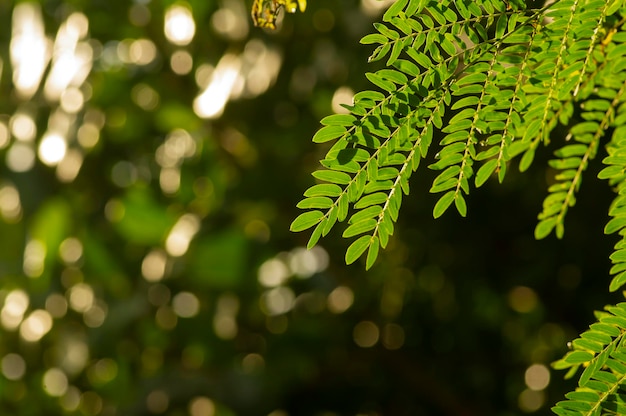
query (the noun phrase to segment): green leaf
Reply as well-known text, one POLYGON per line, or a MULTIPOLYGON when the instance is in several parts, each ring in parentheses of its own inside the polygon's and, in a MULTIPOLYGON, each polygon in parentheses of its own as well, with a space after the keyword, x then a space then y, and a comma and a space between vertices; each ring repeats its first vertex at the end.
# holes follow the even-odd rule
POLYGON ((488 161, 481 166, 476 174, 475 181, 475 185, 477 188, 483 185, 487 180, 493 173, 497 167, 498 163, 498 159, 493 159, 488 161))
POLYGON ((338 211, 337 214, 337 219, 340 221, 344 221, 347 216, 349 208, 349 196, 345 193, 343 193, 339 198, 337 202, 338 211))
POLYGON ((364 219, 376 217, 380 215, 382 211, 382 207, 379 205, 373 205, 357 212, 353 214, 350 218, 348 222, 351 224, 356 223, 364 219))
POLYGON ((322 235, 323 230, 325 225, 325 224, 322 220, 316 227, 310 237, 307 243, 307 249, 310 249, 314 247, 317 243, 322 235))
POLYGON ((459 192, 454 200, 457 210, 462 217, 466 217, 467 211, 467 206, 464 198, 459 192))
MULTIPOLYGON (((487 75, 483 73, 473 73, 466 75, 459 79, 456 84, 459 85, 473 84, 484 83, 487 79, 487 75)), ((460 95, 455 93, 454 95, 460 95)), ((482 85, 481 88, 482 90, 482 85)), ((459 91, 461 90, 456 90, 459 91)))
POLYGON ((347 238, 371 231, 376 227, 377 223, 376 219, 365 219, 355 223, 351 225, 346 229, 342 235, 342 237, 347 238))
POLYGON ((618 217, 616 217, 610 220, 606 225, 604 229, 604 233, 607 234, 611 234, 615 232, 620 230, 626 226, 626 217, 622 216, 618 217))
POLYGON ((398 32, 394 30, 389 28, 383 24, 381 23, 374 23, 374 27, 382 34, 388 38, 394 40, 399 39, 400 36, 399 36, 398 32))
POLYGON ((504 36, 507 26, 507 19, 505 14, 504 14, 499 17, 497 21, 495 33, 495 37, 496 39, 500 39, 504 36))
POLYGON ((378 238, 374 236, 370 244, 366 261, 366 270, 368 270, 372 267, 376 260, 379 252, 379 246, 380 246, 378 238))
POLYGON ((389 69, 382 69, 378 71, 377 70, 376 74, 384 78, 397 84, 402 85, 406 84, 408 81, 407 77, 401 72, 389 69))
POLYGON ((368 181, 373 182, 377 181, 378 177, 378 163, 377 161, 374 157, 373 160, 372 158, 367 166, 367 169, 368 181))
POLYGON ((345 173, 332 170, 319 170, 312 173, 315 178, 328 182, 341 185, 347 185, 352 180, 351 176, 345 173))
POLYGON ((377 91, 362 91, 355 94, 354 99, 355 102, 359 102, 363 100, 370 100, 378 102, 378 101, 382 101, 385 97, 383 94, 377 91))
POLYGON ((598 173, 598 178, 601 179, 609 179, 613 177, 618 177, 624 174, 624 170, 625 170, 623 166, 607 166, 598 173))
POLYGON ((307 197, 327 196, 330 197, 338 197, 342 192, 342 188, 335 184, 318 184, 311 187, 305 191, 304 196, 307 197))
POLYGON ((373 205, 377 205, 382 204, 386 202, 388 198, 388 194, 381 192, 378 192, 364 196, 356 202, 354 206, 356 209, 360 209, 368 207, 373 205))
POLYGON ((586 351, 570 351, 563 360, 571 364, 580 364, 589 362, 595 356, 591 353, 586 351))
POLYGON ((480 102, 479 97, 473 96, 467 96, 462 98, 455 102, 451 108, 453 110, 455 110, 463 107, 474 106, 478 104, 480 102))
POLYGON ((435 206, 433 210, 433 214, 434 218, 438 218, 447 210, 454 200, 456 192, 454 191, 449 191, 441 197, 435 206))
POLYGON ((388 42, 388 41, 387 37, 379 33, 372 33, 374 34, 369 34, 363 37, 360 41, 361 44, 383 44, 388 42))
POLYGON ((318 208, 325 209, 330 208, 333 204, 333 200, 327 197, 309 197, 311 198, 306 198, 300 201, 296 206, 301 209, 305 209, 318 208))
POLYGON ((374 237, 366 235, 360 237, 351 244, 346 251, 345 260, 347 265, 354 263, 365 251, 369 246, 374 237))
POLYGON ((546 219, 539 222, 536 227, 534 233, 537 240, 545 238, 552 230, 556 225, 558 221, 558 217, 551 217, 546 219))
POLYGON ((383 16, 383 20, 386 21, 390 21, 392 17, 396 16, 405 8, 408 3, 408 0, 397 0, 390 6, 384 14, 383 16))
POLYGON ((565 397, 571 400, 587 402, 594 402, 598 401, 599 397, 598 393, 591 391, 574 391, 576 392, 571 392, 566 394, 565 397))
POLYGON ((327 218, 323 221, 324 226, 322 232, 322 236, 326 236, 330 231, 336 222, 338 218, 338 213, 339 209, 335 206, 330 209, 327 213, 327 218))
POLYGON ((334 114, 325 117, 321 120, 320 124, 327 126, 349 126, 353 125, 357 118, 350 114, 334 114))
POLYGON ((300 214, 292 223, 290 227, 290 231, 295 232, 299 232, 307 229, 317 224, 324 218, 324 214, 318 210, 310 211, 300 214))
POLYGON ((529 168, 533 161, 535 153, 535 149, 531 148, 524 153, 524 154, 520 162, 519 167, 520 172, 524 172, 525 171, 529 168))
POLYGON ((407 60, 401 59, 397 59, 393 64, 397 69, 413 77, 419 76, 420 72, 419 67, 412 62, 407 60))
POLYGON ((329 125, 331 126, 326 126, 317 131, 311 140, 316 143, 322 143, 330 141, 339 137, 346 133, 347 131, 344 126, 333 125, 329 125))
POLYGON ((614 276, 610 283, 609 289, 611 292, 615 292, 625 284, 626 284, 626 272, 622 272, 614 276))
POLYGON ((366 78, 375 85, 386 91, 391 92, 393 92, 397 89, 394 83, 383 79, 382 77, 374 73, 366 73, 366 78))

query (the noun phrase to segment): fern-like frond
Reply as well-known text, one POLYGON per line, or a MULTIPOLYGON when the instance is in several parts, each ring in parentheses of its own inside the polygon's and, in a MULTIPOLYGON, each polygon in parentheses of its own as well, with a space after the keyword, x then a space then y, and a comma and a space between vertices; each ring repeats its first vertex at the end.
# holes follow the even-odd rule
POLYGON ((547 24, 540 24, 531 46, 530 64, 526 67, 527 81, 524 89, 528 102, 522 113, 524 119, 525 129, 520 140, 515 143, 512 150, 512 155, 523 154, 520 163, 520 170, 525 171, 531 165, 539 144, 548 142, 552 131, 556 126, 559 118, 555 116, 568 102, 571 96, 577 95, 581 83, 587 78, 583 75, 592 66, 594 49, 598 46, 598 32, 605 20, 608 10, 607 3, 603 0, 564 0, 554 2, 545 13, 547 24))
MULTIPOLYGON (((558 35, 563 41, 560 46, 567 44, 567 52, 562 61, 556 60, 554 72, 561 66, 562 69, 552 81, 557 80, 560 87, 555 99, 554 111, 547 123, 548 128, 555 126, 559 121, 570 128, 567 140, 573 138, 575 143, 567 143, 555 153, 557 159, 550 161, 550 165, 558 171, 544 203, 535 232, 536 238, 544 238, 554 229, 558 238, 562 238, 564 231, 564 219, 568 209, 575 204, 576 194, 581 186, 583 174, 590 160, 594 158, 608 128, 615 125, 614 121, 617 109, 623 99, 624 87, 621 80, 623 76, 615 72, 614 64, 608 54, 614 55, 616 38, 602 36, 605 32, 613 33, 617 21, 608 19, 616 10, 613 2, 594 1, 557 2, 570 5, 569 14, 561 13, 568 16, 567 28, 575 28, 575 39, 565 42, 566 35, 558 35), (572 116, 576 111, 580 114, 572 127, 572 116)), ((562 29, 562 25, 558 25, 556 29, 562 29)), ((533 147, 531 143, 528 153, 533 147)))
MULTIPOLYGON (((602 162, 607 166, 598 174, 599 178, 608 180, 612 185, 616 186, 617 195, 612 202, 609 210, 609 214, 612 218, 607 224, 604 230, 606 234, 619 233, 621 238, 614 247, 614 251, 610 257, 613 263, 610 273, 614 275, 609 288, 612 291, 616 291, 626 283, 626 135, 626 126, 620 125, 614 132, 614 137, 611 143, 607 148, 609 154, 602 162)), ((623 122, 626 117, 626 112, 616 118, 616 121, 623 122)))
POLYGON ((539 145, 548 142, 556 126, 560 124, 570 133, 550 164, 557 172, 544 203, 535 232, 536 238, 544 238, 554 229, 558 238, 563 236, 565 214, 575 203, 584 172, 600 147, 608 129, 614 127, 623 93, 625 35, 617 30, 622 23, 615 16, 624 2, 596 0, 559 0, 541 9, 525 9, 524 2, 452 0, 444 1, 397 0, 384 14, 382 23, 375 23, 376 32, 362 38, 361 43, 375 45, 370 61, 385 61, 386 68, 365 75, 380 90, 357 93, 347 115, 332 115, 322 120, 322 127, 312 139, 317 143, 335 142, 321 163, 326 169, 313 174, 321 182, 309 189, 299 207, 307 210, 293 221, 292 230, 299 231, 314 227, 308 246, 313 246, 339 222, 349 220, 343 237, 357 239, 347 249, 346 262, 350 264, 367 251, 367 269, 373 264, 381 247, 385 248, 394 229, 403 196, 409 194, 409 179, 422 160, 433 154, 436 160, 427 167, 439 171, 429 191, 441 194, 432 213, 438 218, 452 206, 464 217, 467 212, 466 197, 472 186, 481 187, 495 172, 501 182, 512 159, 521 155, 519 168, 524 172, 531 164, 539 145), (433 137, 443 137, 433 145, 433 137))
POLYGON ((552 410, 556 414, 562 416, 589 416, 609 414, 626 414, 626 403, 620 393, 626 380, 626 353, 624 349, 626 330, 626 302, 613 306, 608 306, 604 312, 597 313, 598 322, 591 325, 589 330, 582 333, 580 337, 571 343, 572 350, 567 353, 563 358, 552 364, 555 369, 568 369, 568 378, 577 373, 580 368, 584 367, 576 390, 565 395, 567 400, 559 402, 552 410))
MULTIPOLYGON (((597 152, 600 140, 604 136, 607 129, 613 122, 618 105, 620 105, 626 91, 626 83, 620 86, 613 84, 620 89, 616 91, 607 87, 600 91, 595 98, 586 100, 581 106, 584 110, 582 114, 582 121, 571 128, 570 134, 578 144, 567 144, 556 152, 557 159, 550 161, 550 166, 560 171, 555 177, 556 181, 549 189, 550 194, 544 201, 544 207, 542 212, 539 216, 539 222, 535 231, 536 238, 543 238, 555 227, 557 238, 562 238, 564 231, 564 218, 568 208, 575 204, 575 194, 579 190, 582 180, 582 173, 587 168, 589 160, 593 159, 597 152)), ((611 163, 611 159, 605 159, 605 163, 611 163)), ((603 84, 611 84, 609 80, 603 84)))
POLYGON ((314 227, 308 246, 313 246, 339 222, 349 219, 343 237, 356 239, 347 249, 346 262, 350 264, 367 251, 367 269, 373 264, 380 248, 386 246, 393 231, 403 196, 409 193, 409 178, 429 153, 435 131, 444 134, 438 145, 436 160, 429 168, 441 170, 430 191, 443 194, 434 208, 434 216, 439 217, 453 204, 462 216, 467 210, 464 195, 469 193, 475 160, 483 163, 473 184, 480 187, 496 169, 504 178, 509 144, 520 134, 521 122, 519 114, 525 103, 520 81, 526 75, 515 68, 528 62, 528 49, 522 46, 534 35, 542 11, 524 9, 523 2, 504 3, 499 1, 434 1, 398 0, 383 16, 384 23, 374 24, 377 32, 363 37, 362 43, 376 45, 369 61, 386 60, 386 68, 365 75, 380 91, 366 91, 356 94, 348 115, 332 115, 322 120, 323 127, 312 137, 315 143, 335 142, 321 163, 326 168, 313 174, 321 182, 308 189, 299 207, 308 210, 293 220, 292 230, 299 231, 314 227), (450 119, 444 127, 444 116, 451 111, 450 119), (490 33, 495 33, 495 42, 490 33))

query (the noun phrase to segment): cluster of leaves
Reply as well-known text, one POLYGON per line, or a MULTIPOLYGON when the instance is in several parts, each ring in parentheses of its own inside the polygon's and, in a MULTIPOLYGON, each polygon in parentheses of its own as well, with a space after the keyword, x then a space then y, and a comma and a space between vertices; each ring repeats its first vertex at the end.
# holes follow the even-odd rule
POLYGON ((274 30, 276 27, 276 21, 279 11, 284 7, 286 12, 293 13, 298 9, 302 12, 304 12, 307 4, 306 0, 254 0, 251 12, 252 19, 255 26, 274 30))
POLYGON ((613 414, 626 414, 626 398, 623 393, 626 376, 626 354, 624 346, 626 331, 626 302, 613 306, 607 307, 605 311, 596 313, 598 321, 594 324, 577 339, 572 342, 573 349, 566 354, 562 359, 553 364, 556 369, 570 369, 565 377, 572 377, 582 366, 586 366, 578 381, 578 386, 575 391, 565 394, 568 400, 557 403, 553 410, 558 415, 567 416, 613 414))
POLYGON ((376 32, 363 37, 361 43, 378 45, 370 57, 371 62, 386 58, 385 68, 365 76, 384 92, 366 91, 356 94, 347 114, 335 114, 321 120, 323 126, 312 139, 316 143, 334 142, 321 164, 326 168, 312 174, 322 182, 308 189, 298 207, 308 210, 293 221, 292 230, 299 231, 315 227, 308 244, 313 247, 339 221, 349 220, 343 235, 348 238, 359 236, 348 248, 345 262, 352 263, 368 250, 366 268, 371 267, 392 233, 403 195, 409 194, 409 178, 423 160, 435 154, 436 161, 427 167, 441 172, 432 183, 431 192, 442 194, 433 210, 434 218, 440 217, 453 204, 463 217, 467 212, 465 197, 473 186, 480 187, 495 173, 502 182, 513 157, 520 156, 519 169, 524 172, 531 164, 540 143, 547 144, 559 124, 569 131, 550 165, 558 172, 546 198, 535 233, 537 238, 544 238, 554 229, 559 239, 563 234, 565 213, 574 203, 584 170, 595 155, 607 129, 618 124, 617 111, 623 95, 623 34, 619 33, 621 1, 558 1, 543 9, 527 9, 524 2, 480 1, 435 1, 399 0, 390 7, 383 17, 385 23, 375 23, 376 32), (435 146, 432 137, 443 137, 435 146))
MULTIPOLYGON (((308 189, 298 207, 307 210, 292 221, 293 232, 313 228, 308 247, 315 245, 337 222, 348 221, 343 237, 356 238, 346 251, 346 263, 352 263, 367 251, 366 268, 371 267, 393 233, 403 196, 409 194, 409 180, 423 159, 435 160, 427 167, 440 172, 429 191, 441 194, 432 211, 436 219, 453 205, 461 216, 467 215, 466 197, 472 186, 480 187, 495 174, 501 183, 513 159, 519 156, 519 171, 528 170, 540 145, 559 140, 560 145, 549 165, 555 172, 534 233, 539 240, 554 231, 558 239, 564 235, 564 217, 575 203, 585 170, 603 145, 609 154, 598 177, 608 180, 618 193, 609 210, 612 217, 604 232, 622 235, 611 257, 613 264, 610 291, 616 291, 626 283, 626 145, 624 136, 626 77, 626 33, 623 29, 626 16, 626 3, 622 0, 560 0, 539 9, 528 8, 523 1, 457 0, 439 1, 397 0, 375 26, 377 33, 366 35, 360 42, 376 45, 369 61, 386 60, 385 68, 365 76, 382 91, 366 91, 356 94, 347 114, 337 114, 324 118, 312 141, 319 143, 334 142, 321 164, 325 167, 312 174, 320 182, 308 189)), ((597 316, 599 320, 573 344, 573 350, 555 367, 576 369, 585 364, 579 388, 553 409, 559 415, 626 414, 620 390, 626 376, 626 354, 622 338, 626 330, 626 307, 620 304, 597 316)))

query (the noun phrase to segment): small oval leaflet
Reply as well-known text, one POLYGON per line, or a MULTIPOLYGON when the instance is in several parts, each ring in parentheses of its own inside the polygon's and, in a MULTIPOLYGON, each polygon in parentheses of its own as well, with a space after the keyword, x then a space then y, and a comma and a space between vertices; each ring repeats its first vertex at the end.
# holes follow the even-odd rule
POLYGON ((322 143, 330 141, 336 139, 348 131, 343 126, 339 125, 329 125, 324 127, 317 131, 312 140, 313 142, 318 143, 322 143))
POLYGON ((316 210, 312 211, 308 211, 301 214, 293 221, 290 227, 290 231, 297 232, 305 230, 317 224, 324 218, 324 215, 321 211, 316 210))

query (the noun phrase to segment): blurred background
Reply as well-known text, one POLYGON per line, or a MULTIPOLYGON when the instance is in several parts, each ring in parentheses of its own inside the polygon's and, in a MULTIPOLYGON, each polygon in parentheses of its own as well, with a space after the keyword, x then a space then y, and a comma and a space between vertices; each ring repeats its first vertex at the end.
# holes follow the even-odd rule
POLYGON ((599 168, 591 166, 577 204, 566 221, 566 240, 533 241, 533 228, 552 173, 544 167, 552 148, 522 177, 513 170, 503 186, 492 180, 471 195, 467 220, 450 213, 434 222, 431 211, 436 198, 427 193, 434 175, 424 169, 413 178, 411 196, 405 199, 394 238, 368 274, 359 262, 346 268, 343 262, 346 245, 339 227, 310 252, 303 248, 309 235, 288 232, 303 191, 314 182, 310 175, 328 148, 310 143, 320 118, 341 110, 356 91, 370 88, 363 73, 380 67, 366 64, 371 48, 358 43, 389 4, 375 0, 310 0, 306 12, 279 16, 278 30, 271 32, 251 27, 250 2, 239 0, 115 0, 48 0, 24 2, 0 1, 0 415, 161 415, 184 416, 486 415, 549 414, 549 406, 576 384, 548 367, 567 350, 567 342, 594 321, 592 311, 623 297, 608 293, 608 255, 615 240, 602 234, 612 190, 594 177, 599 168))

